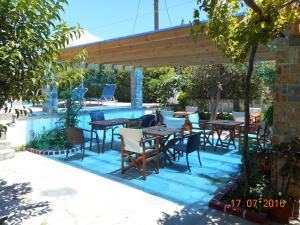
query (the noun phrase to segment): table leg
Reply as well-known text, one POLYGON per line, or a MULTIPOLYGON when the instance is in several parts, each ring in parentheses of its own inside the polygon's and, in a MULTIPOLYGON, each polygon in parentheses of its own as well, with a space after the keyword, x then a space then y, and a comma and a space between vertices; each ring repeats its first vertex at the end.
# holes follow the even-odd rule
POLYGON ((114 136, 114 129, 117 127, 112 127, 111 137, 112 135, 111 140, 111 150, 113 148, 114 136))
MULTIPOLYGON (((92 150, 92 146, 93 134, 93 125, 91 125, 91 131, 90 144, 90 152, 92 150)), ((99 152, 98 151, 98 153, 99 153, 99 152)))
POLYGON ((102 153, 104 153, 105 144, 106 134, 106 129, 104 129, 103 132, 103 138, 102 149, 102 153))
MULTIPOLYGON (((164 166, 168 165, 167 164, 167 159, 171 165, 173 165, 172 161, 168 154, 168 152, 171 153, 167 150, 169 149, 166 149, 165 141, 161 141, 160 143, 161 149, 164 154, 164 166)), ((172 156, 172 153, 171 154, 172 156)))
POLYGON ((215 151, 217 148, 217 146, 221 145, 222 147, 222 142, 221 138, 222 130, 223 132, 222 128, 216 128, 216 132, 218 137, 217 140, 216 144, 214 148, 215 151), (217 143, 221 142, 220 143, 220 144, 217 143))
POLYGON ((235 149, 236 151, 236 147, 234 139, 235 135, 235 127, 231 128, 229 130, 229 139, 226 149, 229 150, 230 143, 232 142, 235 149))

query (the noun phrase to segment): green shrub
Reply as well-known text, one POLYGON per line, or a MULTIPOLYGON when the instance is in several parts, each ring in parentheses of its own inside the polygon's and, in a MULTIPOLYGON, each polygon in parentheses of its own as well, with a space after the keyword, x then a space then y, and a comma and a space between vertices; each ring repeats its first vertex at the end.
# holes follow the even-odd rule
POLYGON ((72 97, 72 92, 69 88, 62 93, 62 95, 65 99, 66 105, 66 111, 60 113, 60 117, 59 121, 54 129, 45 131, 35 136, 33 140, 27 146, 41 150, 60 150, 68 148, 72 146, 65 138, 64 131, 66 127, 76 127, 79 121, 78 118, 80 109, 82 108, 82 101, 75 101, 72 97))
POLYGON ((263 113, 263 117, 262 115, 264 121, 266 121, 266 124, 268 127, 273 125, 273 105, 269 106, 267 110, 263 113))
POLYGON ((60 150, 71 147, 70 146, 70 144, 65 140, 64 135, 64 129, 61 125, 51 130, 47 130, 35 136, 33 140, 29 142, 28 147, 29 147, 41 150, 60 150))
POLYGON ((199 112, 199 119, 204 120, 209 120, 210 118, 210 113, 208 112, 199 112))
POLYGON ((25 151, 25 150, 27 147, 27 145, 22 145, 14 148, 15 152, 20 152, 25 151))
MULTIPOLYGON (((219 113, 218 112, 217 119, 220 120, 233 120, 233 116, 229 113, 223 112, 219 113)), ((205 112, 201 111, 203 112, 199 112, 199 118, 205 120, 209 120, 210 118, 210 112, 205 112)))
POLYGON ((218 113, 217 118, 217 119, 224 120, 234 120, 233 116, 229 113, 225 112, 220 112, 222 113, 218 113))
POLYGON ((188 96, 185 92, 181 91, 180 90, 178 97, 178 102, 181 108, 184 109, 185 109, 185 108, 188 104, 188 96))

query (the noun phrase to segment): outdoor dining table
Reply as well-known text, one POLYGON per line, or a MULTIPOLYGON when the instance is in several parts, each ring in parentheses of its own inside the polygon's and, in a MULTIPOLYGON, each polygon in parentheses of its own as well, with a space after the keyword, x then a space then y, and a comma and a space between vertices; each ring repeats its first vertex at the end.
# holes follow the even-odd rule
MULTIPOLYGON (((127 127, 128 123, 129 125, 130 120, 125 118, 117 118, 113 119, 97 121, 92 121, 90 122, 91 128, 91 141, 93 137, 93 131, 94 131, 96 127, 103 127, 103 136, 102 149, 102 153, 104 153, 105 142, 106 136, 106 131, 110 128, 112 129, 112 133, 111 148, 112 148, 114 133, 113 133, 115 128, 117 128, 117 126, 122 125, 123 127, 127 127)), ((91 143, 92 145, 92 140, 91 143)))
POLYGON ((235 134, 236 130, 239 130, 241 125, 244 123, 242 122, 227 120, 212 120, 214 121, 209 121, 205 123, 207 124, 211 124, 216 132, 218 137, 217 141, 214 147, 214 151, 219 146, 223 148, 224 147, 228 150, 230 145, 233 145, 236 150, 235 140, 234 142, 235 134), (229 131, 229 134, 227 140, 222 140, 221 138, 222 132, 225 130, 229 131))
POLYGON ((166 163, 167 159, 170 163, 171 164, 173 164, 171 159, 169 155, 168 156, 168 152, 171 156, 173 154, 166 148, 166 144, 170 136, 173 135, 176 137, 176 133, 177 134, 181 132, 181 129, 168 128, 164 126, 155 126, 151 127, 145 128, 142 129, 143 133, 146 137, 149 136, 157 136, 161 137, 159 143, 160 141, 160 151, 164 153, 164 165, 166 165, 166 163))

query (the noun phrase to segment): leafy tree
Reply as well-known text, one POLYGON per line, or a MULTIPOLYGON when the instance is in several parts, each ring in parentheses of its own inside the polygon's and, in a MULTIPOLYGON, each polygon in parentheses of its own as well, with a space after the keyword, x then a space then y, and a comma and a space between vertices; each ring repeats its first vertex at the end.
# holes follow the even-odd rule
MULTIPOLYGON (((143 71, 143 102, 156 102, 164 104, 167 104, 167 100, 174 95, 179 86, 179 78, 176 76, 175 69, 171 67, 164 67, 160 68, 145 68, 143 71)), ((107 83, 116 83, 116 90, 115 97, 120 101, 129 102, 131 97, 130 95, 131 91, 130 86, 130 71, 105 70, 101 69, 97 70, 93 69, 94 70, 87 70, 84 81, 84 86, 88 88, 87 97, 100 97, 103 87, 107 83)))
MULTIPOLYGON (((76 27, 68 27, 66 23, 62 21, 60 14, 63 10, 63 6, 67 4, 67 0, 53 0, 49 1, 39 0, 1 0, 0 3, 0 109, 9 110, 10 106, 9 104, 16 100, 21 100, 37 102, 40 98, 40 88, 54 81, 53 76, 56 67, 62 66, 56 60, 62 48, 68 44, 69 38, 80 36, 80 30, 76 27)), ((56 82, 65 81, 71 77, 65 77, 60 80, 56 80, 56 82)), ((5 126, 0 126, 0 134, 6 129, 5 126)))
MULTIPOLYGON (((273 98, 275 91, 275 78, 276 72, 275 67, 275 63, 274 61, 270 61, 268 62, 262 62, 256 63, 255 70, 253 76, 253 78, 259 80, 264 88, 262 90, 261 97, 261 101, 265 104, 269 105, 273 102, 273 98)), ((254 87, 253 86, 252 90, 256 88, 254 87)))
MULTIPOLYGON (((83 105, 83 99, 80 98, 76 89, 73 88, 73 86, 78 84, 85 74, 85 71, 81 65, 85 58, 86 52, 83 51, 72 59, 67 61, 63 62, 60 67, 55 69, 55 79, 59 79, 67 76, 71 76, 73 78, 65 82, 61 82, 59 87, 61 97, 64 102, 65 110, 59 111, 58 114, 60 118, 54 129, 44 131, 41 133, 36 135, 32 141, 30 142, 28 146, 42 150, 60 150, 71 147, 71 145, 65 138, 64 131, 66 127, 76 127, 79 121, 79 112, 83 105)), ((49 85, 56 85, 54 82, 49 85)))
POLYGON ((266 44, 271 40, 284 35, 283 30, 290 24, 298 20, 300 15, 299 4, 298 0, 236 0, 196 0, 199 8, 195 9, 194 14, 193 36, 196 37, 199 31, 206 30, 208 36, 214 40, 218 49, 222 52, 224 56, 229 58, 234 62, 244 62, 249 53, 248 66, 245 83, 245 99, 244 103, 245 111, 245 124, 243 152, 243 162, 245 178, 245 197, 249 191, 249 176, 248 153, 248 144, 249 122, 250 115, 249 112, 249 97, 251 86, 251 79, 253 71, 256 52, 259 45, 266 44), (201 25, 200 20, 200 12, 205 12, 208 17, 208 21, 205 25, 201 25), (236 16, 242 8, 246 13, 241 17, 236 16))
POLYGON ((92 98, 99 98, 102 92, 104 85, 107 84, 115 83, 116 77, 117 77, 116 72, 117 71, 111 70, 107 70, 101 69, 95 70, 97 69, 88 69, 86 72, 85 78, 84 81, 84 86, 88 88, 87 97, 92 98))
POLYGON ((162 67, 160 68, 148 68, 144 69, 143 74, 144 72, 144 77, 143 84, 145 100, 147 102, 157 102, 161 104, 162 106, 166 106, 168 103, 168 99, 174 96, 176 92, 180 89, 181 82, 180 77, 176 75, 175 68, 171 67, 162 67))
MULTIPOLYGON (((188 97, 197 103, 200 103, 211 98, 212 91, 215 86, 215 84, 220 83, 222 87, 220 95, 220 99, 229 99, 238 100, 238 107, 239 105, 239 100, 243 98, 245 90, 245 80, 246 68, 245 64, 231 65, 233 64, 226 64, 222 65, 215 65, 193 66, 182 68, 181 74, 182 74, 184 83, 183 90, 187 93, 188 97)), ((260 101, 264 86, 263 80, 261 76, 257 76, 254 80, 253 78, 251 82, 252 87, 255 87, 251 90, 250 97, 251 101, 260 101)), ((238 111, 240 110, 235 107, 233 108, 238 111)))
POLYGON ((129 102, 130 102, 131 98, 130 76, 130 72, 128 71, 118 71, 115 82, 116 84, 116 91, 115 95, 117 100, 118 98, 118 101, 129 102))

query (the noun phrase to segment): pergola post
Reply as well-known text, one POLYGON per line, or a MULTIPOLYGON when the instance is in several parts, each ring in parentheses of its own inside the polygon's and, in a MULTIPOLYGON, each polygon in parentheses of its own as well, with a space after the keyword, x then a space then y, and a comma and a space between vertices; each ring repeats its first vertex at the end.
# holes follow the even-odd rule
POLYGON ((142 108, 143 101, 142 88, 143 88, 142 85, 143 75, 142 68, 138 67, 137 67, 133 69, 130 74, 131 84, 131 107, 136 108, 142 108))
POLYGON ((273 129, 273 140, 275 144, 288 141, 295 137, 299 137, 300 133, 300 25, 298 24, 293 25, 291 30, 288 34, 287 38, 280 38, 277 43, 276 64, 275 98, 274 106, 273 129))
POLYGON ((50 113, 54 113, 58 111, 58 95, 57 88, 55 87, 50 87, 50 86, 44 89, 43 90, 43 94, 47 96, 47 100, 43 103, 43 112, 50 113))

